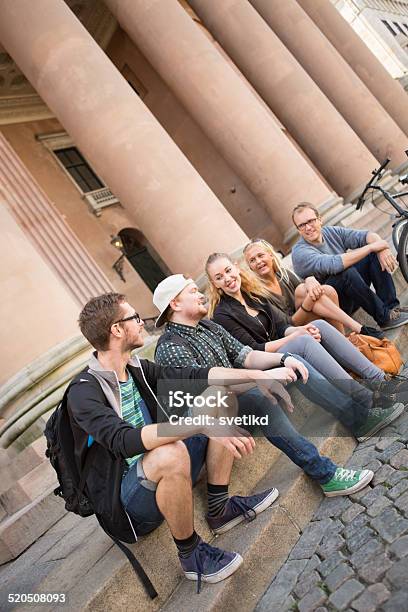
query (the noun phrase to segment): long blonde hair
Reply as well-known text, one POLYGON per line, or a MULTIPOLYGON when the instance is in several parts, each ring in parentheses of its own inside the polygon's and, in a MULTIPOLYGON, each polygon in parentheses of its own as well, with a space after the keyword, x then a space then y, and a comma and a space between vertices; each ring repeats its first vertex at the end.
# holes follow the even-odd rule
MULTIPOLYGON (((250 240, 245 246, 243 250, 243 255, 251 247, 256 244, 260 244, 271 257, 274 272, 278 274, 281 278, 287 282, 289 282, 289 276, 287 270, 281 265, 280 258, 278 254, 270 243, 263 239, 259 238, 255 238, 250 240)), ((264 281, 257 275, 255 276, 259 278, 261 283, 264 284, 264 281)))
POLYGON ((224 294, 223 290, 214 286, 209 274, 209 266, 216 261, 222 258, 226 259, 233 265, 237 265, 241 279, 241 289, 253 299, 259 301, 261 297, 268 299, 271 295, 269 291, 252 271, 243 269, 239 264, 234 264, 229 255, 225 253, 212 253, 208 258, 205 265, 205 270, 208 280, 208 292, 209 303, 208 314, 211 319, 215 310, 215 309, 219 303, 223 294, 224 294))

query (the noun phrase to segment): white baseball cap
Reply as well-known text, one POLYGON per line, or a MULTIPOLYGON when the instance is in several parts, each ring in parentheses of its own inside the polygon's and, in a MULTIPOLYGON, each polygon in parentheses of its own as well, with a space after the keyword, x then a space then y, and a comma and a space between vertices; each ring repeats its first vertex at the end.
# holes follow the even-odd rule
POLYGON ((176 274, 168 277, 159 283, 156 288, 153 295, 153 302, 154 304, 160 312, 160 314, 156 321, 155 326, 160 327, 165 323, 166 317, 165 318, 166 311, 169 306, 171 301, 186 287, 190 284, 195 282, 190 278, 185 278, 183 274, 176 274))

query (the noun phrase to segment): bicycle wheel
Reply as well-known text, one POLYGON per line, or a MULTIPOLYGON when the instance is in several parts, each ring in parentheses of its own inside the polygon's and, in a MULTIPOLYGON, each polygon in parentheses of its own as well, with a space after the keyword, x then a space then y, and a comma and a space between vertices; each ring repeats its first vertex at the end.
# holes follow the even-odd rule
POLYGON ((396 252, 398 252, 398 245, 399 245, 403 228, 408 221, 408 219, 402 219, 393 227, 392 232, 392 239, 396 252))
POLYGON ((408 223, 404 223, 403 225, 399 243, 398 246, 398 260, 401 271, 406 281, 408 282, 408 223))

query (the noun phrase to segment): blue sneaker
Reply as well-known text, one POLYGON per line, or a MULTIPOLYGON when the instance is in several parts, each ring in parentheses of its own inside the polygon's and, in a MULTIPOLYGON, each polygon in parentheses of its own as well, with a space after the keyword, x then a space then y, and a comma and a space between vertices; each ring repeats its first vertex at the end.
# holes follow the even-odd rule
POLYGON ((222 514, 216 517, 205 516, 211 529, 214 534, 220 534, 226 532, 245 520, 250 521, 254 520, 256 516, 266 509, 275 501, 279 494, 277 488, 273 488, 263 492, 246 497, 240 496, 232 496, 226 504, 222 514))
POLYGON ((238 553, 225 551, 221 549, 214 547, 200 539, 199 544, 187 558, 180 558, 182 568, 187 579, 197 581, 197 592, 200 592, 201 582, 215 583, 224 580, 235 572, 243 562, 242 558, 238 553))

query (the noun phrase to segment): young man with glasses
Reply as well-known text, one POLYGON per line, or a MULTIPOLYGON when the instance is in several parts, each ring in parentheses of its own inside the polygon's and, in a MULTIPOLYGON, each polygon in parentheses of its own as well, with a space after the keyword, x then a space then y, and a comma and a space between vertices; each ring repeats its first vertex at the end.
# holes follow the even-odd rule
POLYGON ((392 275, 398 264, 391 252, 388 243, 377 234, 366 230, 357 230, 336 226, 323 226, 322 220, 316 208, 308 203, 302 203, 293 208, 292 219, 301 237, 292 250, 292 260, 295 272, 302 278, 313 276, 321 283, 334 287, 338 293, 340 306, 347 314, 351 314, 360 307, 368 313, 384 331, 408 324, 408 312, 405 307, 400 307, 392 275), (374 287, 375 292, 370 289, 371 283, 374 287))

